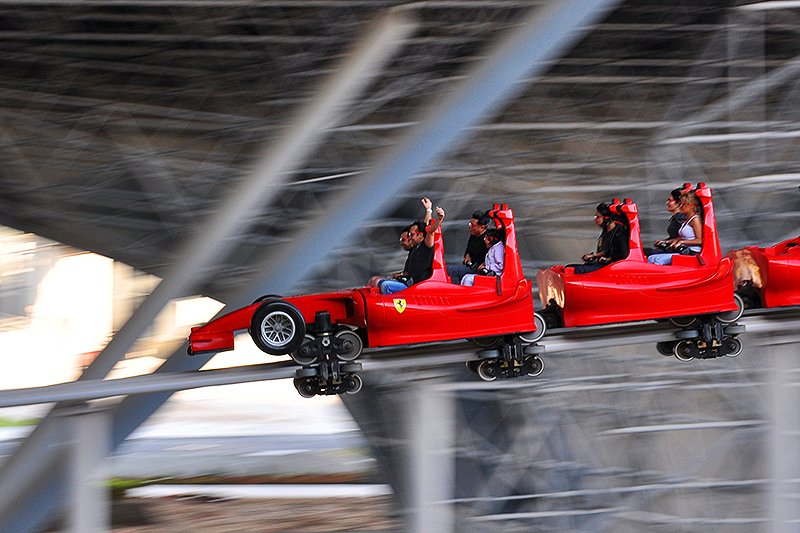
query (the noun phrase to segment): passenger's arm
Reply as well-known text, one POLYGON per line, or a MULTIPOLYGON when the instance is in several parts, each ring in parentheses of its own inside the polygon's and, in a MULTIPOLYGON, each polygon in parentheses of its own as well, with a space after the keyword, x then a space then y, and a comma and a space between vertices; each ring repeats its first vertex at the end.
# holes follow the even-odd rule
POLYGON ((429 248, 433 247, 435 238, 435 234, 436 230, 440 228, 442 224, 445 217, 445 212, 441 207, 437 207, 436 210, 439 217, 428 229, 425 238, 425 246, 429 248))
POLYGON ((426 211, 424 217, 423 221, 426 227, 431 219, 432 217, 432 201, 427 197, 423 197, 421 200, 422 204, 426 211))

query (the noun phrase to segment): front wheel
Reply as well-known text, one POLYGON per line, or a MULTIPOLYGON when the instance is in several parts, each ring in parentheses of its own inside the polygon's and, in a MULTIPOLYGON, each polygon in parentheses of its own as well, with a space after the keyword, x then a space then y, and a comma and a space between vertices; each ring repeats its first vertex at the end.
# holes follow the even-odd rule
POLYGON ((253 315, 250 328, 250 334, 257 347, 270 355, 282 355, 291 353, 300 348, 305 339, 306 327, 302 315, 296 307, 286 301, 272 301, 259 307, 253 315))

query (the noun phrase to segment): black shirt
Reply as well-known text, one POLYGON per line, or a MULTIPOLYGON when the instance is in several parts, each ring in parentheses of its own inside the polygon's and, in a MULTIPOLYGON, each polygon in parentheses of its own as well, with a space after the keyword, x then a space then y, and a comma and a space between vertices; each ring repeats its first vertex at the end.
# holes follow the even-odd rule
POLYGON ((613 262, 625 259, 629 256, 629 235, 628 230, 625 226, 618 224, 613 224, 610 230, 604 229, 601 235, 599 245, 601 249, 599 250, 604 256, 609 258, 613 262))
POLYGON ((671 216, 669 220, 669 224, 667 230, 670 239, 678 238, 679 231, 682 224, 686 219, 686 216, 682 213, 677 213, 671 216))
POLYGON ((484 262, 488 250, 485 244, 483 234, 477 236, 470 234, 465 251, 465 257, 468 253, 475 267, 484 262))
POLYGON ((411 279, 409 285, 421 282, 431 277, 432 273, 432 265, 434 253, 434 247, 428 248, 423 242, 415 247, 409 252, 408 263, 408 273, 411 279))

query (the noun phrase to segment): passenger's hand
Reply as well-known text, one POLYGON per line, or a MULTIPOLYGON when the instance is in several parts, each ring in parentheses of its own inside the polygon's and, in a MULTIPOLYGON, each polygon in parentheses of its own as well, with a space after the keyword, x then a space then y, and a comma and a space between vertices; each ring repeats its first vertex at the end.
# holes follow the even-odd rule
POLYGON ((582 256, 582 260, 584 261, 588 261, 594 257, 596 255, 593 253, 587 253, 582 256))
POLYGON ((445 217, 445 212, 443 209, 443 208, 437 206, 436 211, 439 216, 439 219, 440 221, 444 219, 445 217))
POLYGON ((423 197, 421 200, 423 207, 427 210, 432 208, 432 201, 427 197, 423 197))

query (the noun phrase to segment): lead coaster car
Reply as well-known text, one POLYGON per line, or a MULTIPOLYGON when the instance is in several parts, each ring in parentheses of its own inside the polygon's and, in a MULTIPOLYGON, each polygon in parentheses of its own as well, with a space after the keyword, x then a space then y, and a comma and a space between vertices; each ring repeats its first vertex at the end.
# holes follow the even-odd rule
POLYGON ((188 350, 191 354, 232 350, 234 346, 234 333, 247 330, 255 344, 263 351, 272 355, 289 355, 302 369, 295 382, 301 395, 332 394, 357 391, 362 386, 360 378, 354 380, 354 362, 361 354, 363 349, 445 341, 467 338, 494 339, 519 338, 524 346, 536 342, 544 333, 544 322, 534 314, 532 281, 524 278, 518 251, 512 210, 506 205, 496 205, 489 215, 505 232, 505 270, 500 276, 476 276, 473 287, 452 284, 446 272, 441 229, 435 231, 432 277, 395 294, 382 295, 378 288, 362 287, 327 293, 281 297, 270 296, 260 298, 251 305, 229 313, 191 331, 188 350))

